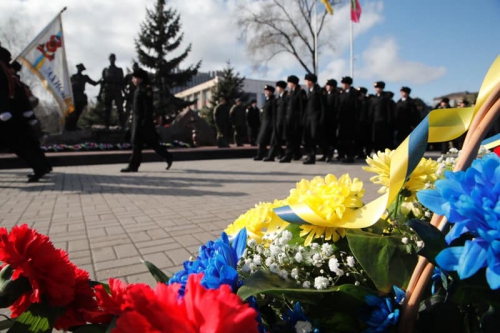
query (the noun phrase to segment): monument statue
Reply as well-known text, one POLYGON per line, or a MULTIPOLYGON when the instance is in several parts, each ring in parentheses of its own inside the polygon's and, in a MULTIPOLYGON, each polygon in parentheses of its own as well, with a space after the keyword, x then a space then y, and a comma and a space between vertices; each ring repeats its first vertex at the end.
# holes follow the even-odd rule
POLYGON ((88 103, 88 99, 85 93, 85 85, 88 83, 94 86, 100 84, 100 81, 95 81, 91 79, 88 75, 82 74, 86 69, 83 64, 76 65, 77 73, 71 76, 71 80, 74 102, 74 111, 66 116, 65 123, 65 131, 74 131, 78 129, 77 124, 78 120, 88 103))
POLYGON ((116 57, 113 53, 109 56, 110 66, 104 69, 102 73, 102 82, 101 91, 104 95, 105 117, 105 126, 109 129, 112 106, 114 100, 118 113, 119 121, 121 128, 124 128, 126 122, 123 104, 124 78, 123 70, 115 65, 116 57))
POLYGON ((125 119, 127 124, 131 123, 131 113, 133 106, 133 102, 134 94, 136 87, 133 83, 132 79, 133 77, 133 72, 138 70, 139 66, 137 62, 134 62, 132 66, 132 73, 129 69, 127 74, 124 79, 125 83, 125 119))

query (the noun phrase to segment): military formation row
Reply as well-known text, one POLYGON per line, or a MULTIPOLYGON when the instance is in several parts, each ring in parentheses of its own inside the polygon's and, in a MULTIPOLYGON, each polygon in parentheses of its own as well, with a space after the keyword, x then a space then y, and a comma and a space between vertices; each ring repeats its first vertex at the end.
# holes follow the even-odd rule
POLYGON ((341 87, 337 87, 337 81, 332 79, 327 81, 325 87, 318 86, 316 74, 306 74, 304 90, 299 83, 299 77, 292 75, 286 81, 278 81, 275 87, 268 85, 264 87, 266 101, 262 110, 258 111, 254 100, 246 110, 239 99, 231 109, 223 97, 214 111, 214 119, 217 127, 219 147, 227 147, 233 133, 235 142, 240 145, 248 138, 252 144, 257 144, 259 148, 255 160, 274 161, 277 156, 281 163, 287 163, 294 159, 301 159, 303 155, 302 146, 305 154, 304 164, 315 164, 318 147, 324 155, 320 160, 329 162, 333 160, 335 149, 338 153, 337 159, 351 164, 356 156, 363 158, 372 152, 396 146, 406 138, 421 120, 421 115, 414 100, 410 97, 411 89, 407 87, 401 87, 401 99, 394 103, 391 94, 384 91, 385 83, 380 81, 374 83, 375 95, 368 95, 368 90, 362 87, 354 88, 352 77, 342 77, 341 87))

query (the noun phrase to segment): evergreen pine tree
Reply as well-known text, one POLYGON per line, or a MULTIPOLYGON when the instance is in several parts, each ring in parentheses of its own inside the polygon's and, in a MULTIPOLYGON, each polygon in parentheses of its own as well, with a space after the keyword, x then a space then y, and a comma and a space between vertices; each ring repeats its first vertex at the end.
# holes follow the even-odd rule
POLYGON ((185 107, 195 103, 185 101, 176 97, 170 92, 173 87, 186 85, 197 72, 201 65, 201 61, 183 70, 179 68, 180 63, 185 60, 191 50, 191 44, 185 49, 183 53, 168 60, 165 57, 173 52, 180 46, 184 36, 181 30, 180 16, 177 11, 171 8, 166 8, 166 0, 157 0, 155 7, 152 9, 147 9, 146 19, 141 25, 139 35, 135 42, 139 63, 144 67, 148 68, 152 72, 153 84, 155 95, 155 113, 172 115, 180 111, 185 107))
POLYGON ((245 77, 240 77, 240 73, 235 73, 234 69, 231 65, 229 60, 224 68, 217 77, 217 84, 211 89, 210 108, 201 111, 203 117, 213 125, 213 113, 215 108, 219 103, 220 98, 223 96, 230 105, 234 104, 236 98, 240 98, 245 102, 247 98, 246 94, 243 90, 245 77))

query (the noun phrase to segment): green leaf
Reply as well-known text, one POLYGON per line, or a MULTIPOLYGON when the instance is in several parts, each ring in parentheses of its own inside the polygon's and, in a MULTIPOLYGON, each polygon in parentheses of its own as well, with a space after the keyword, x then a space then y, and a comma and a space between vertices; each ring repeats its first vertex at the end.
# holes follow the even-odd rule
POLYGON ((105 332, 106 333, 111 333, 112 329, 116 327, 117 317, 114 317, 113 319, 107 328, 105 332))
POLYGON ((71 330, 72 332, 77 333, 106 333, 107 331, 107 327, 102 325, 92 324, 88 325, 85 325, 79 326, 71 330))
POLYGON ((0 331, 11 328, 15 322, 16 321, 11 319, 7 319, 0 322, 0 331))
POLYGON ((44 302, 45 303, 35 303, 30 306, 25 312, 18 317, 16 321, 8 331, 8 333, 39 333, 52 332, 53 326, 56 319, 59 313, 58 309, 51 306, 44 302))
POLYGON ((406 247, 402 242, 402 236, 385 236, 364 232, 357 230, 350 230, 347 234, 348 243, 351 251, 367 275, 371 278, 378 290, 384 293, 389 293, 394 285, 405 289, 407 286, 412 273, 417 262, 417 256, 409 253, 406 247))
POLYGON ((428 222, 416 219, 407 222, 407 225, 413 229, 419 236, 424 242, 424 247, 417 253, 426 258, 430 262, 436 266, 435 258, 441 251, 447 247, 444 234, 435 227, 428 222))
POLYGON ((155 279, 158 283, 166 283, 168 282, 170 278, 162 271, 156 266, 150 262, 148 261, 143 260, 142 262, 143 262, 150 272, 155 279))
POLYGON ((284 229, 289 231, 292 233, 293 237, 289 242, 290 245, 303 245, 305 240, 305 238, 300 236, 300 234, 301 230, 300 225, 294 224, 291 223, 284 229))

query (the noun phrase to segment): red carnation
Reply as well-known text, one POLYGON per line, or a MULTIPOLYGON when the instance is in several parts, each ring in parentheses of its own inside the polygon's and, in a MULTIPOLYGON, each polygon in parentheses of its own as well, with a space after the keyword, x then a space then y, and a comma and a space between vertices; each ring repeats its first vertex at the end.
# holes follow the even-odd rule
POLYGON ((89 272, 78 268, 77 267, 76 272, 75 297, 72 303, 69 304, 66 309, 64 315, 58 318, 55 323, 55 328, 59 330, 66 330, 71 327, 76 326, 83 325, 90 321, 91 317, 89 314, 97 309, 97 302, 95 299, 94 291, 90 284, 89 272))
POLYGON ((0 259, 3 263, 2 267, 8 264, 15 270, 11 279, 15 280, 21 277, 27 278, 31 286, 32 290, 26 293, 11 306, 12 317, 17 317, 33 303, 41 302, 43 295, 47 298, 51 306, 63 307, 72 302, 75 296, 75 266, 71 264, 66 253, 62 250, 56 250, 47 236, 42 235, 31 229, 26 225, 12 227, 10 233, 4 228, 0 228, 0 259))
POLYGON ((113 333, 133 333, 137 332, 152 333, 170 332, 175 333, 207 333, 228 332, 249 333, 258 332, 255 310, 243 303, 239 297, 232 292, 229 286, 223 285, 218 289, 207 290, 200 284, 203 274, 189 276, 184 298, 178 297, 179 284, 170 285, 160 284, 153 291, 150 287, 143 285, 131 285, 127 290, 123 299, 127 307, 118 318, 113 333))

